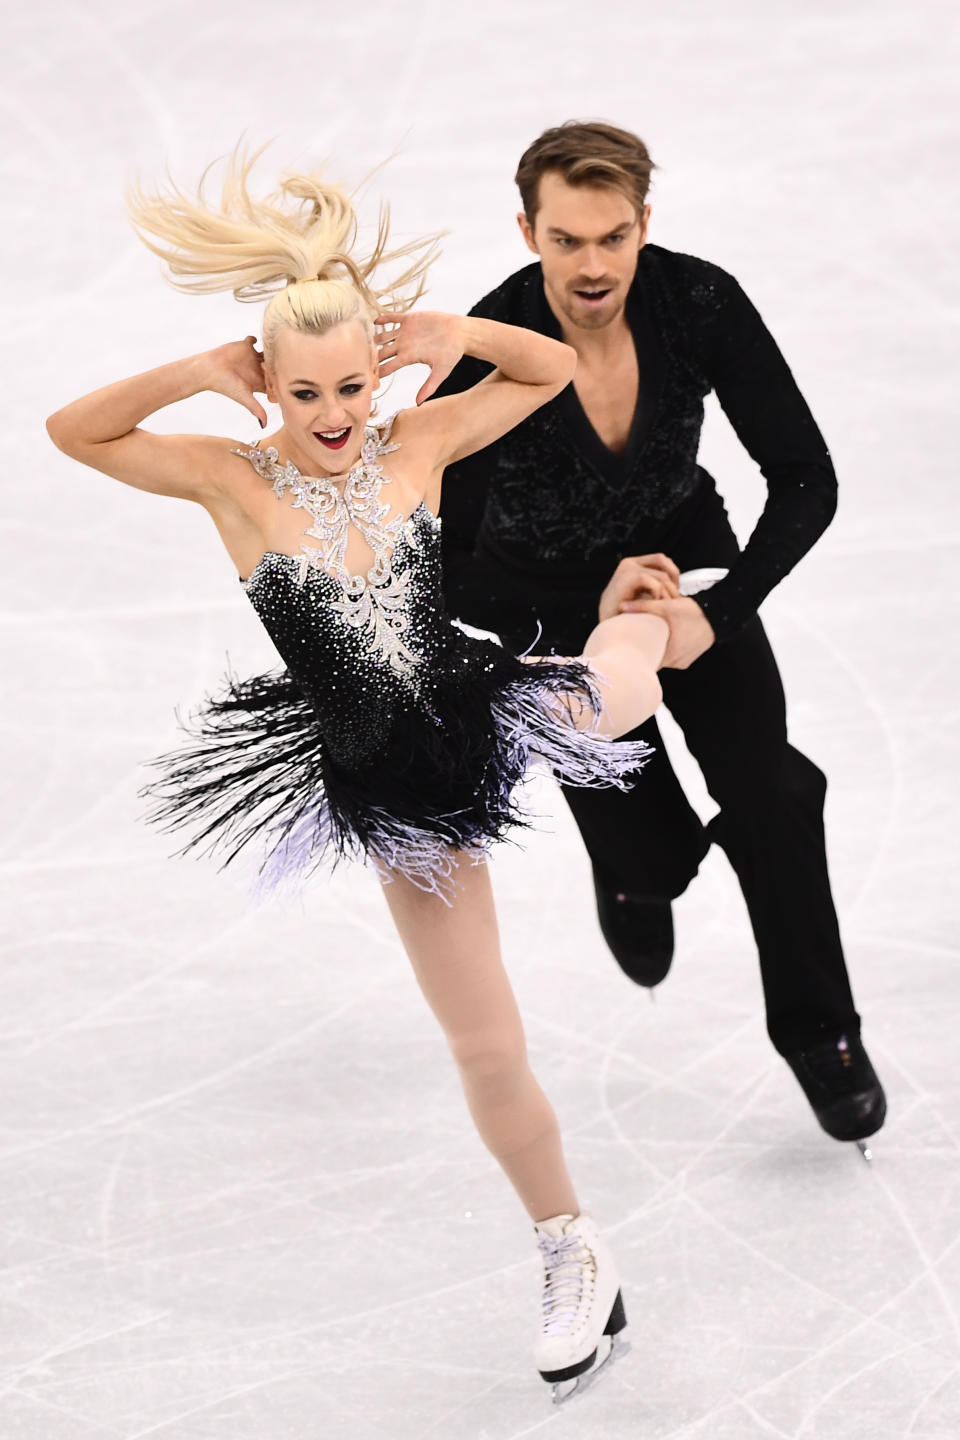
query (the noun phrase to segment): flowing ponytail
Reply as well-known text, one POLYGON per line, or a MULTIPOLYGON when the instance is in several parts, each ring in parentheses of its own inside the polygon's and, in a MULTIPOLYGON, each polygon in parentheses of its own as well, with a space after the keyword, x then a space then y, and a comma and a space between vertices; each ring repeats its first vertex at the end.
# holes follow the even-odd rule
POLYGON ((166 191, 149 194, 137 187, 128 194, 128 210, 141 241, 165 262, 172 284, 187 292, 208 293, 230 290, 239 301, 269 300, 263 319, 263 344, 269 357, 279 327, 320 334, 345 320, 359 319, 372 335, 372 317, 381 312, 404 313, 424 295, 427 271, 439 251, 437 235, 388 250, 389 212, 381 207, 376 243, 365 260, 355 254, 358 222, 350 197, 315 174, 292 174, 282 178, 277 191, 260 200, 252 198, 246 182, 264 147, 249 156, 239 145, 227 159, 219 203, 209 204, 203 191, 212 166, 203 174, 194 199, 171 183, 166 191), (407 258, 411 262, 384 288, 375 285, 376 271, 407 258))

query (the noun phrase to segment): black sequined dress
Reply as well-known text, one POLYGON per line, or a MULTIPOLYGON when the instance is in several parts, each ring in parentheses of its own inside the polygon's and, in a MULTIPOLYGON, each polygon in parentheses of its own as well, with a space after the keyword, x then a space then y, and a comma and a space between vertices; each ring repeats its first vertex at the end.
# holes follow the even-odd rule
POLYGON ((529 824, 515 793, 532 760, 539 757, 563 784, 627 787, 650 752, 645 742, 614 743, 573 721, 595 725, 600 701, 590 669, 583 661, 525 661, 487 640, 471 637, 450 620, 442 600, 440 522, 422 502, 410 517, 391 513, 379 494, 389 479, 378 462, 391 450, 390 423, 367 431, 360 461, 343 484, 303 477, 293 464, 279 465, 276 449, 239 451, 283 498, 287 491, 313 521, 298 555, 267 551, 243 586, 287 668, 241 682, 231 679, 188 726, 192 744, 152 761, 161 773, 143 792, 152 800, 151 821, 192 832, 185 848, 221 852, 227 861, 252 844, 267 885, 348 854, 371 861, 379 872, 400 871, 423 888, 443 893, 455 850, 481 854, 513 826, 529 824), (344 564, 350 530, 359 531, 375 559, 366 576, 352 575, 344 564))

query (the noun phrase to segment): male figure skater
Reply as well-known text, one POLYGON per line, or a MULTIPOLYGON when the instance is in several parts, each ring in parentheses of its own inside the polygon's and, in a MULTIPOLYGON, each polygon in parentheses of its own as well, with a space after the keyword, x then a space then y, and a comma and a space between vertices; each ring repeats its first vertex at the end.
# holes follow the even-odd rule
MULTIPOLYGON (((735 279, 712 263, 646 243, 651 211, 646 199, 653 163, 641 139, 612 125, 570 122, 545 132, 524 153, 517 172, 523 237, 538 261, 512 275, 474 307, 471 314, 527 326, 562 339, 578 351, 578 371, 571 386, 497 443, 449 469, 442 507, 447 598, 451 611, 467 623, 495 632, 510 648, 575 655, 598 618, 627 608, 663 613, 672 630, 661 678, 665 699, 721 810, 705 829, 680 788, 652 719, 636 733, 657 748, 632 791, 564 789, 592 862, 600 927, 617 962, 636 983, 652 987, 666 977, 673 955, 672 899, 685 891, 712 841, 723 847, 742 887, 758 948, 770 1039, 798 1079, 822 1127, 837 1140, 864 1140, 884 1123, 885 1095, 861 1042, 828 876, 823 825, 825 775, 788 741, 782 680, 756 610, 820 536, 836 510, 836 479, 825 443, 774 340, 735 279), (767 504, 742 554, 712 479, 696 462, 705 396, 711 389, 768 484, 767 504), (727 577, 691 599, 677 593, 680 571, 726 567, 727 577)), ((463 390, 491 367, 464 358, 437 393, 463 390)))

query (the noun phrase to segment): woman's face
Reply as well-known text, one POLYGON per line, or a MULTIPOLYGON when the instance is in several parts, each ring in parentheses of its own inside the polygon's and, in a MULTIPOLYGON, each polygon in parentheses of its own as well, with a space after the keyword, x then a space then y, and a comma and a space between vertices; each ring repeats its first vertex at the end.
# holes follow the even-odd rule
POLYGON ((374 347, 361 321, 353 320, 340 323, 322 336, 302 333, 285 326, 277 332, 271 366, 267 367, 268 398, 281 406, 289 456, 304 474, 342 474, 358 461, 378 379, 374 347))

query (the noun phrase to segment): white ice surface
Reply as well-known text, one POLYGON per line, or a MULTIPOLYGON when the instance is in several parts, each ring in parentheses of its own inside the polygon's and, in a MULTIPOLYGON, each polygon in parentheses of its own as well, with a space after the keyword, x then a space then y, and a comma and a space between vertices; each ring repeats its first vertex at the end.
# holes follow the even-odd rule
MULTIPOLYGON (((4 16, 4 506, 1 627, 4 648, 3 963, 0 971, 0 1432, 5 1440, 282 1440, 513 1440, 544 1433, 603 1440, 954 1440, 960 1430, 960 1108, 957 959, 958 545, 951 272, 957 249, 956 135, 947 110, 955 58, 947 0, 852 0, 612 3, 370 4, 40 0, 4 16), (535 1274, 526 1217, 471 1130, 451 1066, 368 876, 353 869, 314 884, 300 902, 250 911, 239 887, 203 863, 167 860, 168 842, 137 823, 139 763, 174 740, 173 705, 190 706, 231 662, 240 674, 271 661, 268 647, 201 513, 124 490, 55 453, 41 418, 87 388, 255 329, 257 311, 173 294, 125 226, 123 186, 169 164, 184 182, 244 132, 286 164, 323 161, 348 181, 397 151, 371 192, 391 196, 398 233, 450 229, 431 302, 463 308, 527 259, 514 229, 513 167, 524 145, 547 123, 598 114, 640 130, 658 158, 654 239, 714 260, 737 274, 778 337, 833 448, 843 489, 840 514, 823 542, 764 609, 788 687, 793 738, 828 771, 830 858, 857 997, 892 1107, 871 1168, 820 1133, 764 1033, 755 955, 741 898, 723 856, 713 852, 678 909, 679 959, 653 1006, 604 953, 578 836, 553 789, 539 785, 545 829, 495 861, 503 936, 539 1075, 559 1110, 581 1195, 606 1228, 622 1267, 633 1350, 600 1386, 556 1413, 530 1361, 535 1274)), ((714 410, 703 445, 743 535, 758 512, 763 483, 714 410)), ((251 437, 254 427, 225 400, 194 399, 161 423, 251 437)), ((677 762, 706 813, 702 782, 670 731, 677 762)))

